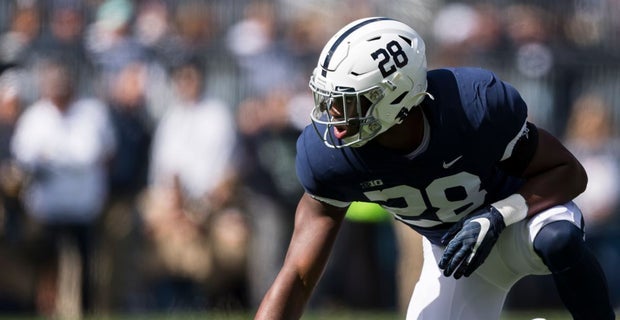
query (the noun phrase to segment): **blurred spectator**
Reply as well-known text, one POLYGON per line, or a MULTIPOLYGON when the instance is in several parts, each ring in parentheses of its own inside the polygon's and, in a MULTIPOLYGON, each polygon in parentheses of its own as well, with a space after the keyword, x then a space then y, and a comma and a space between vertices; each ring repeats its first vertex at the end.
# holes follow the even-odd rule
MULTIPOLYGON (((333 309, 345 307, 350 307, 360 310, 396 310, 398 302, 396 281, 397 267, 395 263, 397 255, 397 245, 391 216, 377 204, 370 203, 354 202, 348 210, 338 239, 333 250, 334 255, 325 271, 323 283, 319 284, 313 301, 315 307, 333 309)), ((415 274, 414 270, 409 270, 409 274, 415 274)))
POLYGON ((23 209, 20 194, 24 181, 24 174, 15 162, 10 149, 10 142, 14 134, 16 122, 22 110, 22 102, 19 93, 19 86, 18 73, 14 71, 15 67, 11 67, 8 71, 0 70, 0 201, 2 201, 1 210, 2 217, 0 220, 4 223, 2 234, 10 243, 16 243, 22 240, 23 209))
POLYGON ((26 109, 17 122, 12 143, 12 150, 17 161, 30 175, 24 196, 27 213, 44 227, 44 236, 39 253, 39 279, 37 297, 38 311, 45 316, 55 314, 63 317, 78 317, 83 311, 89 311, 91 304, 90 259, 94 248, 96 235, 95 225, 107 198, 106 164, 114 148, 114 138, 111 134, 106 106, 100 101, 93 98, 83 98, 75 95, 75 78, 65 61, 47 59, 41 66, 40 74, 41 98, 26 109))
POLYGON ((291 57, 297 66, 298 72, 295 76, 302 79, 294 80, 295 84, 299 84, 299 89, 306 90, 307 75, 311 74, 316 64, 317 59, 323 47, 325 41, 331 36, 330 31, 323 20, 322 11, 316 9, 312 10, 303 10, 294 13, 285 20, 286 25, 285 30, 282 35, 283 37, 283 45, 287 52, 291 57))
POLYGON ((580 1, 576 2, 576 9, 569 16, 566 23, 566 35, 568 39, 578 47, 591 48, 602 45, 607 46, 609 41, 605 38, 612 38, 618 35, 613 35, 613 21, 605 20, 615 16, 619 7, 616 1, 603 0, 599 1, 580 1))
POLYGON ((95 19, 87 27, 85 35, 86 48, 92 60, 94 65, 97 69, 101 88, 96 88, 103 92, 108 92, 111 81, 124 66, 130 63, 140 61, 146 61, 148 57, 145 47, 135 38, 131 31, 131 22, 135 12, 134 1, 126 0, 105 0, 96 8, 95 19))
POLYGON ((31 68, 34 61, 32 53, 36 42, 41 33, 42 21, 42 17, 40 3, 33 1, 15 1, 14 6, 10 7, 13 14, 10 16, 8 28, 4 30, 0 37, 0 63, 19 65, 19 71, 21 80, 19 84, 19 91, 21 102, 27 105, 33 102, 38 97, 36 85, 36 80, 31 68))
POLYGON ((137 41, 151 52, 156 59, 167 64, 174 59, 176 49, 172 41, 175 33, 171 25, 171 20, 169 7, 164 1, 156 0, 150 0, 140 3, 137 9, 134 27, 134 31, 137 41))
POLYGON ((13 12, 10 16, 10 23, 7 30, 3 32, 0 38, 0 61, 4 63, 25 63, 24 59, 33 42, 39 34, 41 25, 41 18, 38 7, 36 2, 32 1, 18 1, 12 8, 13 12))
POLYGON ((407 226, 401 223, 393 223, 394 231, 396 238, 398 248, 397 249, 398 259, 396 269, 397 275, 397 282, 396 286, 397 294, 397 308, 402 314, 406 314, 414 288, 420 276, 423 262, 422 236, 413 231, 407 226))
POLYGON ((43 10, 48 13, 48 19, 39 37, 36 38, 30 51, 30 59, 36 61, 43 58, 58 56, 62 56, 69 61, 71 61, 71 66, 80 78, 74 84, 79 88, 75 90, 79 94, 92 93, 90 75, 92 75, 94 70, 86 49, 83 35, 85 23, 85 8, 79 0, 51 0, 41 4, 43 10))
POLYGON ((296 75, 297 67, 289 53, 278 40, 278 22, 274 5, 268 2, 252 2, 244 8, 244 15, 243 19, 231 26, 226 36, 227 46, 236 59, 244 76, 241 85, 246 88, 248 96, 264 96, 276 88, 281 89, 290 89, 299 84, 293 81, 298 79, 296 75))
POLYGON ((131 63, 124 67, 113 82, 113 86, 108 96, 112 122, 117 142, 117 148, 111 163, 110 174, 110 187, 111 195, 120 198, 127 198, 131 199, 143 190, 147 182, 150 145, 155 124, 147 110, 145 98, 146 92, 147 73, 146 66, 141 63, 131 63))
POLYGON ((154 127, 154 122, 148 111, 146 97, 148 67, 143 63, 131 63, 124 66, 112 82, 109 92, 106 96, 110 109, 111 121, 117 144, 116 150, 111 160, 109 172, 109 200, 100 227, 102 231, 102 239, 97 277, 100 281, 97 295, 98 311, 109 311, 116 306, 130 307, 132 302, 128 300, 140 290, 142 277, 133 272, 127 272, 127 270, 135 270, 140 263, 140 256, 135 253, 140 252, 142 241, 139 222, 138 201, 147 183, 150 148, 154 127))
POLYGON ((148 0, 139 3, 136 9, 136 14, 134 30, 136 40, 146 48, 151 56, 168 68, 175 65, 192 56, 210 56, 214 54, 218 54, 216 42, 218 40, 216 36, 219 30, 218 22, 208 2, 194 0, 175 3, 162 0, 148 0))
POLYGON ((308 115, 313 102, 307 90, 307 76, 316 63, 316 57, 324 39, 313 39, 322 35, 321 28, 310 31, 312 25, 321 25, 320 19, 306 25, 302 23, 312 21, 312 15, 299 14, 288 22, 279 20, 274 2, 251 2, 244 6, 241 19, 230 26, 226 34, 226 44, 240 70, 241 101, 237 108, 237 122, 244 154, 241 173, 251 221, 252 237, 249 261, 250 300, 253 306, 257 306, 274 278, 279 267, 284 259, 293 224, 295 206, 303 191, 296 178, 294 162, 297 138, 301 130, 309 121, 308 115))
POLYGON ((499 10, 494 4, 472 4, 460 2, 455 2, 442 6, 438 11, 433 23, 432 36, 429 40, 429 51, 434 53, 430 58, 433 67, 458 66, 466 65, 473 66, 479 66, 483 64, 494 69, 505 63, 506 56, 502 51, 505 47, 505 42, 499 10))
POLYGON ((238 108, 237 121, 244 151, 244 159, 241 172, 243 184, 248 192, 246 196, 252 224, 252 236, 249 265, 251 286, 250 291, 252 302, 256 307, 269 286, 275 278, 278 269, 284 259, 288 242, 291 234, 296 203, 303 191, 295 176, 296 141, 301 127, 307 123, 308 106, 312 104, 312 97, 305 95, 292 96, 288 91, 275 90, 264 97, 251 97, 242 102, 238 108), (300 124, 298 117, 302 118, 300 124))
POLYGON ((620 206, 620 141, 614 136, 611 121, 611 108, 600 94, 593 93, 586 93, 579 97, 574 103, 567 126, 567 130, 565 139, 569 148, 581 162, 584 166, 588 174, 588 185, 584 193, 578 196, 575 200, 583 210, 588 236, 587 241, 592 248, 607 276, 612 300, 615 306, 620 306, 620 277, 617 271, 617 267, 620 263, 620 206))
POLYGON ((18 74, 16 65, 4 64, 0 66, 0 221, 1 225, 0 234, 0 263, 3 271, 0 275, 0 309, 16 312, 25 312, 32 308, 33 284, 34 278, 27 248, 29 223, 25 215, 20 197, 24 183, 25 177, 24 173, 15 162, 10 150, 10 144, 14 131, 16 122, 22 110, 22 102, 19 95, 18 74))
POLYGON ((557 44, 552 40, 557 39, 553 22, 548 11, 539 5, 518 3, 510 5, 504 8, 503 14, 507 39, 509 43, 509 50, 514 54, 505 58, 511 60, 504 72, 509 73, 504 78, 519 89, 525 101, 531 106, 528 110, 529 116, 532 120, 553 133, 559 133, 558 119, 564 120, 562 110, 566 109, 567 101, 558 96, 554 96, 554 90, 559 90, 555 86, 563 85, 548 80, 553 72, 567 72, 557 68, 556 56, 554 49, 557 44))
POLYGON ((436 54, 432 56, 439 60, 435 65, 442 66, 457 66, 469 63, 466 59, 471 59, 471 47, 469 47, 469 41, 473 36, 477 26, 480 16, 472 5, 459 2, 448 4, 439 9, 433 23, 433 38, 437 45, 436 54))
POLYGON ((155 256, 156 268, 153 275, 154 291, 159 308, 171 308, 238 307, 247 306, 245 279, 245 266, 249 231, 238 193, 236 157, 237 137, 232 111, 222 102, 205 96, 205 67, 201 59, 191 58, 172 69, 171 81, 178 99, 169 109, 157 126, 153 142, 150 172, 150 183, 143 214, 147 235, 152 244, 155 256))
POLYGON ((232 9, 239 6, 239 2, 191 0, 189 1, 175 2, 175 10, 171 19, 171 24, 175 31, 172 35, 171 40, 166 44, 168 52, 167 58, 163 60, 167 66, 175 65, 184 60, 196 56, 201 57, 209 71, 206 75, 208 84, 205 94, 224 100, 232 107, 242 98, 240 92, 243 92, 240 81, 245 75, 238 74, 238 65, 226 47, 224 34, 226 30, 221 23, 233 13, 229 11, 227 16, 223 15, 226 11, 217 12, 218 6, 224 6, 220 10, 232 9))
MULTIPOLYGON (((217 48, 214 47, 219 28, 218 21, 208 2, 195 0, 181 2, 177 5, 175 14, 173 20, 177 36, 175 46, 177 49, 175 53, 177 58, 184 59, 194 56, 207 54, 217 48)), ((174 60, 173 63, 178 63, 183 60, 174 60)))

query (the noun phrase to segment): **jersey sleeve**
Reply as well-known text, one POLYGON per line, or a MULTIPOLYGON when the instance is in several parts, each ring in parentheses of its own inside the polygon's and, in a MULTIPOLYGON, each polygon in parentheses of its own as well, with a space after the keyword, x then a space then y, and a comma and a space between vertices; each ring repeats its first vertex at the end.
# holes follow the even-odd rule
POLYGON ((347 207, 351 202, 345 199, 335 180, 332 166, 337 160, 332 159, 332 153, 320 148, 322 142, 317 144, 314 129, 306 128, 297 140, 296 171, 298 179, 305 191, 315 199, 338 207, 347 207))
POLYGON ((296 148, 296 171, 297 177, 302 186, 306 192, 312 195, 316 194, 318 190, 318 184, 314 176, 313 171, 311 166, 310 155, 308 148, 306 146, 305 135, 308 134, 304 131, 299 137, 297 141, 296 148))
POLYGON ((512 85, 501 80, 492 72, 482 69, 469 68, 455 71, 455 77, 460 78, 469 78, 459 82, 462 101, 468 109, 467 113, 471 124, 476 130, 476 140, 487 149, 495 152, 497 161, 506 160, 510 155, 515 143, 525 130, 527 118, 527 106, 520 94, 512 85))
POLYGON ((502 170, 513 176, 521 176, 533 158, 538 147, 538 131, 536 127, 533 123, 527 122, 520 134, 509 144, 499 165, 502 170))

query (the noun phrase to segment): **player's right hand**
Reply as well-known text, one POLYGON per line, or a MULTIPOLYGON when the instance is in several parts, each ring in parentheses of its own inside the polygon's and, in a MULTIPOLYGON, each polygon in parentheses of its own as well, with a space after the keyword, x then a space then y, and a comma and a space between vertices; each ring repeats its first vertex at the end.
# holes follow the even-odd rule
POLYGON ((468 217, 460 221, 449 229, 447 233, 443 236, 441 242, 446 248, 438 265, 446 277, 453 275, 456 280, 463 276, 469 276, 484 262, 505 226, 504 218, 496 208, 492 206, 488 206, 475 212, 468 217))

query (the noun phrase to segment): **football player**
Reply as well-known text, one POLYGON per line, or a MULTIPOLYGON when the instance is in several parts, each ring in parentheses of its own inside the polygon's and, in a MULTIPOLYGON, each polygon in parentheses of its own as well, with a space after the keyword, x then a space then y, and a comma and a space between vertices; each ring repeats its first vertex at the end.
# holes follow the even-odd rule
POLYGON ((316 103, 311 115, 312 122, 299 137, 297 145, 297 174, 306 191, 298 205, 294 232, 283 267, 258 309, 256 319, 299 319, 323 271, 347 208, 354 201, 378 203, 397 219, 423 235, 424 262, 420 278, 413 291, 406 319, 498 319, 508 292, 515 282, 527 275, 552 274, 564 304, 575 319, 615 319, 604 278, 597 262, 584 243, 584 226, 581 211, 571 200, 585 189, 587 178, 584 168, 556 138, 527 120, 527 107, 517 90, 488 70, 473 68, 448 68, 427 71, 424 40, 409 26, 389 18, 374 17, 353 21, 335 34, 324 47, 309 83, 316 103))

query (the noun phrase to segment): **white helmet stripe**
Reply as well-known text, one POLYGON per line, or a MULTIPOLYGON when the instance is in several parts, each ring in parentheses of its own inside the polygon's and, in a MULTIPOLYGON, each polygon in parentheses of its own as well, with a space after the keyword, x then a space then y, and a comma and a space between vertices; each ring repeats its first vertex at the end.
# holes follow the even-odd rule
POLYGON ((386 20, 393 20, 393 19, 382 17, 377 18, 373 18, 366 20, 362 21, 359 23, 351 27, 347 30, 333 43, 322 64, 322 71, 321 75, 326 76, 329 64, 333 54, 336 50, 339 45, 343 42, 346 37, 358 29, 370 23, 386 20))

